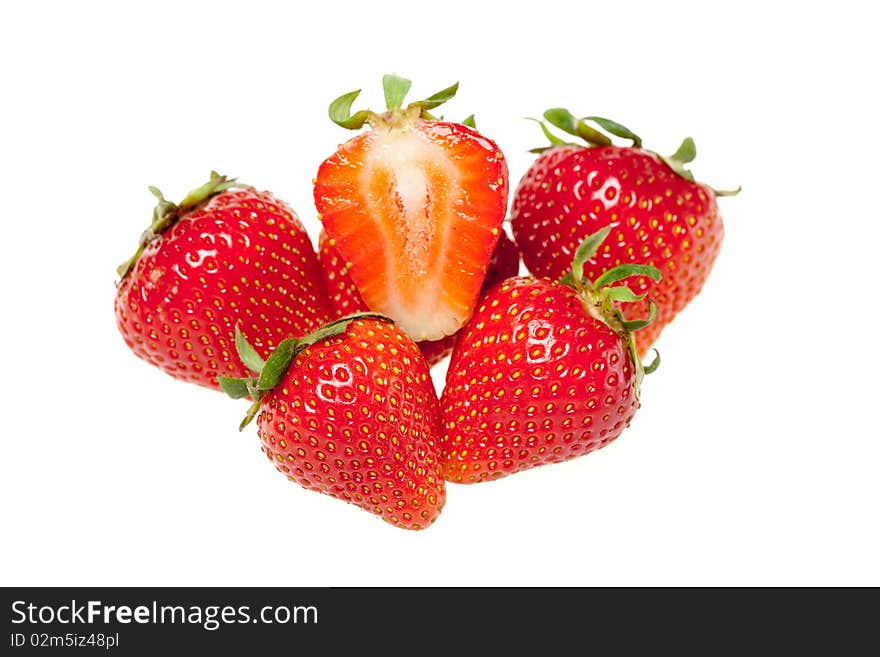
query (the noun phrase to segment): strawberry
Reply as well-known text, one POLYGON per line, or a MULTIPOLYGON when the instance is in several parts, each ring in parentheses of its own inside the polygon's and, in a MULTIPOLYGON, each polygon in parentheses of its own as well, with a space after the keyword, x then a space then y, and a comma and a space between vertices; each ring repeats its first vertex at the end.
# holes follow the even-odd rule
POLYGON ((439 340, 431 341, 422 341, 417 344, 423 356, 430 367, 440 363, 451 354, 457 334, 450 335, 439 340))
MULTIPOLYGON (((586 147, 563 142, 540 124, 553 145, 538 156, 515 190, 511 214, 512 229, 527 269, 536 276, 557 279, 565 273, 573 253, 585 236, 605 226, 613 227, 612 236, 594 257, 585 263, 584 276, 594 278, 623 263, 648 263, 665 273, 658 284, 643 276, 634 281, 633 287, 656 302, 657 319, 636 337, 640 353, 644 354, 667 324, 700 292, 719 252, 724 230, 715 197, 739 192, 720 192, 696 181, 685 167, 696 155, 693 139, 687 138, 673 156, 663 157, 642 148, 640 138, 622 125, 599 117, 575 118, 566 110, 558 108, 546 111, 544 117, 553 125, 586 141, 586 147), (633 146, 614 146, 606 135, 585 123, 591 120, 612 135, 631 140, 633 146)), ((648 311, 648 301, 637 302, 629 312, 642 317, 648 311)))
POLYGON ((150 188, 159 200, 150 228, 143 234, 136 255, 117 269, 120 276, 115 302, 116 321, 124 339, 136 355, 174 377, 219 390, 217 375, 244 376, 248 373, 234 351, 234 332, 237 325, 264 357, 287 336, 302 336, 330 320, 331 311, 317 257, 296 212, 267 192, 259 192, 212 172, 210 182, 193 191, 179 204, 168 202, 156 188, 150 188))
POLYGON ((371 310, 364 301, 350 275, 351 263, 347 263, 340 255, 325 230, 320 230, 318 244, 318 257, 324 276, 330 302, 333 308, 335 317, 338 318, 352 313, 371 310))
POLYGON ((436 450, 439 433, 439 406, 427 365, 413 341, 396 326, 367 312, 333 321, 304 338, 283 340, 264 362, 240 333, 236 336, 240 355, 257 376, 242 378, 220 377, 220 384, 232 398, 252 397, 254 401, 241 428, 256 416, 263 452, 280 472, 303 487, 355 504, 396 526, 414 530, 427 528, 439 516, 445 501, 445 486, 436 450))
POLYGON ((457 331, 473 311, 506 212, 508 184, 506 160, 496 144, 467 125, 437 120, 428 112, 454 96, 457 84, 424 100, 402 106, 411 81, 387 75, 382 79, 388 111, 381 114, 363 110, 351 115, 351 106, 360 91, 343 95, 330 105, 330 117, 343 128, 358 129, 367 123, 372 129, 349 140, 320 165, 315 181, 314 198, 323 226, 343 260, 351 264, 350 275, 368 306, 390 317, 415 340, 438 340, 457 331))
MULTIPOLYGON (((592 257, 611 229, 607 227, 588 237, 576 251, 569 284, 531 277, 513 277, 497 285, 482 297, 474 314, 458 338, 451 358, 441 402, 443 428, 439 453, 448 481, 472 483, 495 479, 535 466, 567 460, 597 450, 617 438, 630 423, 639 405, 639 388, 644 374, 656 368, 657 360, 645 369, 636 352, 633 332, 651 320, 627 321, 614 302, 636 302, 644 299, 625 285, 610 285, 633 275, 658 280, 661 273, 653 267, 628 264, 611 269, 593 283, 582 277, 583 262, 592 257)), ((657 310, 649 300, 650 316, 657 310)))
MULTIPOLYGON (((350 275, 350 263, 345 263, 324 230, 319 234, 319 248, 318 257, 325 275, 330 299, 338 318, 354 312, 370 310, 360 294, 350 275)), ((519 254, 515 244, 502 229, 491 258, 480 292, 485 291, 494 284, 506 278, 517 275, 519 268, 519 254)), ((433 341, 420 341, 418 345, 429 364, 433 366, 441 361, 451 353, 456 334, 433 341)))
POLYGON ((507 278, 515 276, 519 273, 520 255, 516 244, 502 231, 491 257, 485 278, 481 288, 481 294, 497 283, 507 278))

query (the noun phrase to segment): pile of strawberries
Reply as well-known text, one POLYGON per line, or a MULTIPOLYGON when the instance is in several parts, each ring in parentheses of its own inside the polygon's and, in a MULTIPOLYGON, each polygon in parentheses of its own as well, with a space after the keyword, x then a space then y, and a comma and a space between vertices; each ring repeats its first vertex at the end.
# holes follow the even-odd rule
POLYGON ((330 118, 346 129, 371 128, 344 143, 318 167, 313 196, 322 226, 317 254, 295 210, 274 196, 216 174, 177 204, 151 188, 159 203, 133 257, 120 267, 115 309, 118 327, 133 353, 174 377, 251 401, 242 427, 255 417, 263 451, 281 473, 304 487, 353 503, 398 527, 423 530, 436 520, 445 503, 445 482, 476 483, 576 457, 605 446, 622 433, 638 410, 641 379, 659 363, 656 355, 648 367, 641 360, 664 328, 700 290, 721 247, 723 228, 715 197, 725 194, 695 181, 686 167, 696 153, 691 139, 666 158, 643 148, 639 137, 619 124, 596 116, 579 119, 563 109, 548 110, 539 125, 550 141, 517 186, 509 218, 514 240, 503 229, 509 199, 506 159, 495 142, 476 131, 472 116, 460 123, 438 119, 430 113, 456 93, 456 84, 426 99, 403 105, 411 82, 392 75, 383 77, 386 112, 350 111, 359 92, 346 93, 330 105, 330 118), (451 354, 444 390, 438 400, 429 368, 451 354), (557 136, 549 126, 582 141, 574 144, 557 136), (531 276, 519 276, 520 255, 531 276), (631 145, 613 145, 611 137, 627 140, 631 145))

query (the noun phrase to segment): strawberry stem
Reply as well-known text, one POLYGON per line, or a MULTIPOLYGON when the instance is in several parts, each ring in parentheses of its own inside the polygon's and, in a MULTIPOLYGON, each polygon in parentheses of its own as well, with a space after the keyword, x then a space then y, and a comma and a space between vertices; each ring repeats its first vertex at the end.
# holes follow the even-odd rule
POLYGON ((529 153, 541 153, 555 146, 576 146, 577 144, 563 140, 552 133, 542 120, 531 117, 524 117, 528 120, 536 122, 551 145, 546 147, 538 147, 529 149, 529 153))
POLYGON ((607 292, 609 298, 615 301, 624 302, 635 302, 643 300, 647 294, 638 295, 625 285, 608 287, 607 292))
POLYGON ((659 366, 661 361, 659 351, 653 349, 655 355, 650 364, 643 367, 644 374, 650 374, 654 372, 659 366))
POLYGON ((168 201, 159 189, 153 186, 148 187, 150 191, 159 201, 154 209, 151 223, 147 230, 142 233, 136 253, 117 268, 119 279, 117 285, 125 278, 137 262, 147 245, 176 223, 183 216, 194 210, 200 205, 216 195, 231 188, 243 188, 248 186, 237 182, 235 178, 230 179, 212 171, 208 182, 189 192, 185 198, 178 204, 168 201))
POLYGON ((566 109, 562 108, 552 108, 544 112, 543 117, 553 126, 573 136, 579 137, 592 146, 598 146, 611 145, 611 140, 605 135, 586 124, 584 119, 578 119, 566 109))
POLYGON ((360 89, 341 95, 330 104, 328 111, 331 121, 344 128, 354 130, 361 129, 365 124, 394 126, 416 117, 428 120, 439 120, 430 113, 430 111, 452 99, 458 90, 458 82, 422 100, 416 101, 404 107, 403 102, 412 84, 410 80, 393 74, 385 74, 382 81, 387 112, 379 113, 369 110, 361 110, 351 114, 351 108, 360 93, 360 89))
POLYGON ((594 257, 597 252, 600 245, 606 238, 610 232, 611 226, 606 226, 591 235, 588 235, 581 243, 576 250, 573 259, 571 272, 573 281, 577 286, 583 281, 583 266, 586 262, 594 257))
POLYGON ((410 89, 412 84, 410 80, 394 75, 385 75, 383 78, 383 90, 387 108, 389 111, 398 110, 402 107, 403 101, 410 89))
POLYGON ((243 364, 251 371, 258 374, 262 371, 265 365, 265 361, 260 357, 252 345, 246 339, 236 324, 235 337, 235 344, 236 350, 243 364))
POLYGON ((230 397, 234 399, 239 399, 251 396, 251 391, 249 388, 247 380, 230 377, 221 376, 218 376, 218 382, 222 390, 230 397))
POLYGON ((669 156, 660 156, 663 161, 681 177, 690 181, 694 181, 694 177, 691 171, 684 166, 693 161, 696 156, 696 147, 694 141, 691 137, 686 137, 673 155, 669 156))
POLYGON ((418 107, 424 112, 434 109, 452 99, 456 94, 458 89, 459 83, 457 82, 436 93, 424 100, 413 102, 407 108, 418 107))
POLYGON ((344 128, 354 130, 358 130, 374 116, 372 112, 365 110, 359 111, 353 115, 351 113, 351 106, 362 90, 358 89, 338 97, 330 104, 328 112, 330 119, 338 125, 344 128))
POLYGON ((641 383, 646 373, 653 372, 659 364, 659 355, 646 369, 639 358, 634 338, 634 332, 645 327, 655 319, 657 311, 655 302, 649 299, 649 313, 647 318, 638 320, 628 320, 615 304, 639 301, 645 298, 644 294, 638 295, 625 285, 613 286, 611 284, 633 276, 645 276, 655 281, 661 280, 661 272, 653 266, 637 264, 622 264, 605 272, 593 281, 586 279, 583 273, 584 264, 595 256, 600 246, 611 230, 609 225, 584 238, 576 250, 572 262, 571 272, 563 277, 560 282, 568 285, 576 290, 584 301, 584 305, 590 315, 606 324, 622 338, 635 368, 635 393, 638 397, 641 383))
POLYGON ((245 416, 239 425, 239 431, 242 431, 256 416, 259 412, 261 405, 261 400, 255 400, 249 407, 247 411, 245 416))
MULTIPOLYGON (((592 116, 578 118, 565 108, 551 108, 544 112, 543 117, 551 125, 568 134, 582 139, 588 147, 608 146, 613 143, 609 137, 585 122, 590 121, 597 125, 609 135, 631 140, 633 148, 642 148, 642 141, 639 136, 623 125, 607 118, 592 116)), ((693 174, 686 166, 696 158, 696 147, 692 137, 686 137, 673 155, 665 156, 649 150, 666 164, 680 177, 691 182, 695 181, 693 174)), ((541 120, 529 119, 537 122, 551 145, 550 147, 562 145, 576 145, 555 136, 541 120)), ((717 197, 733 196, 741 192, 741 186, 734 190, 716 190, 710 187, 717 197)), ((539 153, 545 151, 549 147, 536 147, 528 152, 539 153)))
POLYGON ((622 264, 605 272, 593 282, 596 289, 600 289, 608 286, 611 284, 630 277, 640 275, 649 277, 656 281, 660 281, 660 272, 653 266, 633 264, 622 264))
POLYGON ((634 148, 641 148, 642 144, 641 138, 623 125, 609 119, 594 116, 585 117, 584 121, 592 121, 600 126, 604 130, 612 135, 631 140, 634 148))
POLYGON ((238 429, 243 430, 255 417, 266 394, 279 385, 297 355, 311 345, 344 332, 350 323, 358 319, 370 318, 391 322, 390 318, 379 313, 366 311, 355 313, 342 317, 320 327, 310 334, 300 338, 286 338, 279 343, 265 361, 261 360, 252 345, 251 346, 237 325, 235 329, 235 345, 239 356, 244 364, 255 373, 254 377, 239 378, 219 376, 218 381, 221 388, 230 398, 237 399, 251 397, 253 401, 238 429))
POLYGON ((657 309, 655 302, 653 300, 649 300, 649 314, 647 318, 640 320, 627 320, 621 321, 622 327, 629 332, 632 332, 643 328, 653 322, 656 317, 657 309))

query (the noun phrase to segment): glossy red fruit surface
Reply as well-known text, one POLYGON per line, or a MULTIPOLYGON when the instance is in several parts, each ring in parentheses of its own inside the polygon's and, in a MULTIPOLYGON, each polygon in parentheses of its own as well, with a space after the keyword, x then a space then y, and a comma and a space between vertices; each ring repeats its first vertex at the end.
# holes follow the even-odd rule
POLYGON ((634 291, 648 294, 645 300, 628 308, 630 317, 647 316, 647 297, 657 303, 657 318, 652 324, 635 334, 639 352, 643 353, 654 343, 662 330, 701 290, 720 250, 724 230, 713 190, 705 185, 685 179, 652 152, 632 147, 604 146, 585 147, 566 145, 549 148, 539 156, 520 182, 515 193, 511 213, 511 227, 527 268, 535 276, 557 279, 568 271, 574 251, 585 236, 605 226, 611 226, 613 230, 596 256, 584 265, 585 276, 593 278, 619 264, 640 263, 653 265, 663 273, 663 279, 656 283, 645 277, 632 281, 634 291))
POLYGON ((477 310, 459 336, 451 358, 441 402, 443 424, 440 454, 446 480, 467 484, 495 479, 529 468, 570 459, 601 448, 618 437, 629 424, 638 407, 635 366, 621 337, 589 312, 577 292, 564 284, 528 277, 516 277, 494 286, 480 301, 477 310))
POLYGON ((343 333, 310 345, 297 355, 278 384, 261 402, 257 423, 264 453, 280 472, 303 487, 355 504, 396 526, 416 530, 426 528, 437 519, 445 502, 445 486, 437 452, 439 436, 439 406, 427 366, 414 342, 394 324, 372 319, 358 319, 348 324, 343 333))
POLYGON ((234 332, 236 324, 263 358, 284 338, 306 334, 328 321, 332 313, 320 266, 308 236, 294 210, 267 192, 236 188, 216 195, 186 214, 148 244, 118 286, 115 302, 116 323, 127 345, 139 357, 176 378, 218 390, 217 375, 245 376, 247 372, 234 350, 234 332))

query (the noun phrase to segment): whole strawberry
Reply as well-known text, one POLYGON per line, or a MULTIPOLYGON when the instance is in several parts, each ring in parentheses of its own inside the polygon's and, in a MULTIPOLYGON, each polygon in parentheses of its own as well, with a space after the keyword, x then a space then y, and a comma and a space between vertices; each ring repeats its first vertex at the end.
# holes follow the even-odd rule
MULTIPOLYGON (((584 275, 593 278, 623 263, 647 263, 663 271, 663 279, 657 283, 641 276, 633 282, 634 289, 656 301, 657 319, 636 337, 640 353, 644 354, 667 324, 700 292, 719 252, 724 230, 715 197, 737 192, 719 192, 696 181, 685 167, 696 155, 693 139, 687 138, 673 156, 663 157, 642 148, 640 138, 622 125, 599 117, 575 118, 569 111, 558 108, 546 111, 543 117, 556 127, 585 140, 586 146, 561 142, 542 124, 553 145, 542 152, 517 186, 511 212, 512 230, 527 269, 536 276, 557 279, 566 273, 574 251, 585 236, 609 225, 613 232, 594 258, 584 264, 584 275), (611 134, 633 141, 630 147, 614 146, 606 135, 587 124, 590 120, 611 134)), ((634 316, 644 316, 648 309, 647 301, 640 301, 627 311, 634 316)))
POLYGON ((343 95, 330 105, 330 117, 340 126, 358 130, 366 124, 372 129, 347 141, 320 165, 315 181, 314 198, 323 226, 344 262, 351 264, 350 276, 368 306, 390 317, 415 340, 438 340, 456 332, 473 312, 493 249, 500 234, 507 203, 507 168, 504 156, 495 143, 465 124, 437 120, 428 112, 453 97, 457 84, 421 101, 402 106, 411 81, 387 74, 383 79, 387 111, 382 114, 363 110, 350 115, 351 106, 360 91, 343 95))
POLYGON ((646 325, 657 308, 649 301, 649 320, 627 321, 614 303, 642 301, 627 285, 611 285, 628 277, 643 276, 657 281, 661 274, 653 267, 621 264, 593 282, 581 277, 582 263, 593 255, 610 231, 608 227, 589 237, 577 248, 568 284, 530 277, 513 277, 497 285, 481 298, 476 312, 460 334, 452 354, 441 402, 443 427, 440 454, 446 479, 456 483, 473 483, 496 479, 528 468, 571 459, 607 445, 623 432, 639 407, 639 389, 644 372, 654 370, 657 360, 646 371, 637 355, 632 332, 646 325))
MULTIPOLYGON (((324 230, 320 232, 319 239, 319 248, 318 257, 325 275, 330 300, 339 318, 353 312, 370 310, 360 294, 350 274, 351 265, 343 260, 324 230)), ((501 232, 490 260, 481 291, 483 292, 496 283, 506 278, 518 275, 520 258, 516 246, 503 230, 501 232)), ((417 344, 431 367, 440 362, 451 353, 456 334, 432 341, 422 341, 417 344)))
POLYGON ((238 343, 242 358, 257 375, 245 379, 219 378, 224 390, 233 398, 251 397, 254 401, 242 427, 256 415, 263 452, 283 475, 304 487, 352 503, 403 529, 422 530, 437 520, 445 501, 445 486, 436 450, 439 433, 439 406, 427 365, 413 341, 395 325, 366 313, 334 321, 303 338, 283 340, 264 363, 239 334, 238 343))
POLYGON ((115 302, 116 322, 126 343, 136 355, 174 377, 218 390, 217 375, 244 376, 248 373, 235 352, 234 330, 238 326, 263 357, 285 338, 309 333, 329 320, 332 314, 319 264, 307 234, 293 209, 267 192, 260 192, 212 172, 210 181, 192 192, 179 204, 169 203, 155 187, 150 189, 159 200, 150 228, 143 234, 136 255, 117 269, 120 277, 115 302))

